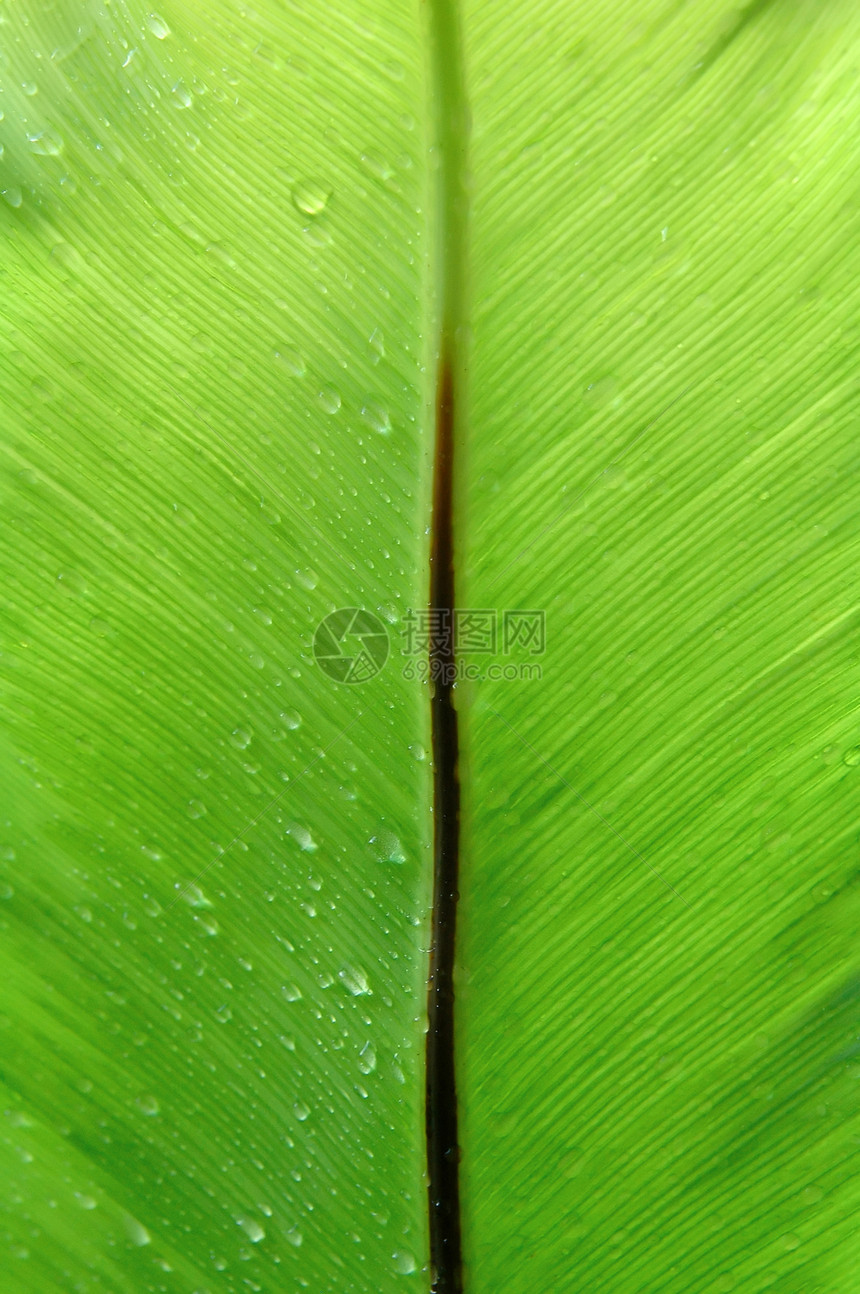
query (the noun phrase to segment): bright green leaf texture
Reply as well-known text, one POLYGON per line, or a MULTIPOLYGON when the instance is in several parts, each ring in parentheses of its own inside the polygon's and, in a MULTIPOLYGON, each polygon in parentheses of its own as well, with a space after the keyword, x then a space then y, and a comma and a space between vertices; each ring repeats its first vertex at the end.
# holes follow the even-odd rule
MULTIPOLYGON (((402 653, 410 611, 426 603, 435 367, 446 208, 433 126, 451 83, 428 53, 445 0, 157 0, 0 1, 0 491, 4 540, 0 556, 0 1027, 0 1287, 12 1294, 383 1294, 430 1290, 423 1087, 432 830, 428 688, 402 653), (316 625, 345 606, 371 611, 391 639, 385 667, 362 683, 336 682, 313 657, 316 625)), ((850 1294, 860 1288, 860 597, 860 13, 854 0, 462 0, 459 10, 468 116, 469 220, 462 331, 469 379, 459 411, 456 526, 459 605, 498 613, 497 655, 463 652, 479 676, 458 685, 464 798, 456 1016, 466 1294, 850 1294)))

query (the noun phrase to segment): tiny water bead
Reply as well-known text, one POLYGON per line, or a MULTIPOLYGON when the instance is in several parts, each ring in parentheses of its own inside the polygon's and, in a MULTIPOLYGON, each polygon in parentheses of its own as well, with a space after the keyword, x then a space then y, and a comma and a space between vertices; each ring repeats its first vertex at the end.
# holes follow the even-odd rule
POLYGON ((249 1218, 240 1218, 238 1223, 252 1243, 256 1244, 262 1241, 265 1237, 265 1230, 255 1219, 249 1218))
POLYGON ((316 842, 310 832, 305 828, 297 824, 294 824, 287 829, 286 834, 293 838, 299 846, 302 851, 310 853, 316 851, 318 847, 316 842))
POLYGON ((361 408, 361 417, 379 434, 389 434, 392 428, 390 416, 386 408, 378 402, 367 400, 361 408))
POLYGON ((162 40, 166 39, 170 35, 171 30, 168 24, 159 14, 153 12, 148 15, 146 20, 149 30, 157 39, 162 40))
POLYGON ((64 147, 64 140, 57 131, 46 129, 34 134, 27 136, 32 152, 40 156, 59 156, 64 147))
POLYGON ((409 1275, 413 1273, 417 1270, 417 1264, 413 1255, 409 1251, 396 1251, 392 1256, 396 1273, 403 1275, 409 1275))
POLYGON ((297 183, 292 190, 292 201, 297 210, 306 216, 317 216, 324 211, 332 195, 331 189, 321 181, 310 180, 297 183))
POLYGON ((143 1247, 151 1244, 151 1237, 149 1231, 136 1219, 129 1215, 124 1220, 125 1229, 128 1240, 134 1247, 143 1247))
POLYGON ((377 1066, 377 1057, 375 1049, 372 1043, 368 1041, 364 1045, 359 1054, 358 1067, 361 1073, 368 1075, 374 1072, 377 1066))
POLYGON ((362 970, 347 966, 338 971, 338 977, 342 985, 351 996, 358 997, 372 994, 366 973, 362 970))
POLYGON ((297 348, 291 345, 281 344, 274 351, 275 359, 282 365, 291 376, 302 377, 306 372, 306 362, 297 348))
POLYGON ((180 108, 187 109, 191 107, 193 103, 193 97, 190 91, 181 80, 176 82, 172 88, 172 92, 180 108))
POLYGON ((326 413, 333 415, 337 413, 340 409, 342 404, 341 397, 337 390, 330 386, 323 386, 318 393, 318 399, 320 404, 326 413))

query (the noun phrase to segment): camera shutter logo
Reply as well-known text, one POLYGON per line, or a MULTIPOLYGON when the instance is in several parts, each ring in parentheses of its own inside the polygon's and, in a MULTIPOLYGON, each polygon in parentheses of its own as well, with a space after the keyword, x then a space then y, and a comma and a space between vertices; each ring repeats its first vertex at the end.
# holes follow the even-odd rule
POLYGON ((331 613, 320 622, 314 635, 313 652, 318 665, 329 676, 338 683, 355 684, 366 682, 380 672, 386 662, 389 652, 389 638, 386 628, 378 617, 362 608, 349 607, 339 609, 331 613))

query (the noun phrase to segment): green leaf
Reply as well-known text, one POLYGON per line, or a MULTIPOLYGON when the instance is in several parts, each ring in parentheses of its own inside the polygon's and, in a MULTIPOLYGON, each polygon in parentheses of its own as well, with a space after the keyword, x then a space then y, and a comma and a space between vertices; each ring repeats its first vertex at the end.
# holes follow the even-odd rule
POLYGON ((8 15, 5 122, 3 441, 3 655, 5 730, 2 755, 5 920, 3 1108, 9 1110, 3 1154, 15 1290, 393 1289, 427 1260, 422 1087, 426 920, 429 901, 426 707, 420 688, 399 677, 397 662, 362 688, 337 684, 313 663, 315 626, 338 607, 365 606, 395 636, 404 607, 424 602, 426 272, 423 54, 414 16, 393 5, 313 21, 268 3, 255 15, 227 4, 90 7, 82 27, 34 4, 8 15), (48 156, 32 143, 50 131, 63 147, 48 156))
POLYGON ((462 4, 468 135, 456 109, 455 11, 447 5, 230 3, 44 5, 27 0, 5 13, 0 138, 2 257, 0 485, 8 540, 1 551, 2 1166, 9 1289, 17 1291, 390 1291, 429 1288, 423 1078, 432 827, 427 690, 399 655, 408 610, 426 604, 435 367, 439 333, 462 322, 456 530, 460 606, 545 614, 545 652, 522 637, 457 688, 464 802, 457 995, 462 1200, 467 1294, 545 1291, 846 1293, 857 1269, 858 1137, 857 605, 858 89, 860 18, 846 0, 758 3, 462 4), (469 224, 458 205, 456 149, 468 144, 469 224), (469 273, 456 273, 465 230, 469 273))
POLYGON ((544 608, 548 630, 542 680, 483 684, 468 715, 468 845, 462 871, 460 1058, 469 1294, 493 1291, 838 1291, 854 1287, 858 1261, 858 785, 858 347, 857 10, 799 2, 717 11, 710 5, 468 7, 465 23, 470 84, 492 88, 492 107, 474 107, 469 477, 465 481, 466 604, 544 608))

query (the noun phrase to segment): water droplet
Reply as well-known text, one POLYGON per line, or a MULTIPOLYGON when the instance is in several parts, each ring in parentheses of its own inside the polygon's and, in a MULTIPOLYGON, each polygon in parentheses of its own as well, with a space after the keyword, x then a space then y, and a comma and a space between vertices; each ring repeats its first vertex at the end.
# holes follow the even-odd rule
POLYGON ((320 404, 326 413, 333 415, 339 411, 342 403, 340 395, 335 388, 328 386, 324 386, 318 393, 318 399, 320 404))
POLYGON ((359 1053, 358 1068, 363 1074, 368 1075, 372 1073, 376 1070, 377 1062, 377 1058, 375 1049, 372 1043, 368 1041, 364 1045, 359 1053))
POLYGON ((21 189, 17 187, 11 187, 2 191, 2 195, 7 204, 11 207, 16 209, 21 207, 23 202, 23 197, 21 189))
POLYGON ((370 426, 379 434, 388 434, 391 430, 392 426, 389 413, 382 405, 372 401, 366 401, 361 410, 361 415, 370 426))
POLYGON ((147 17, 147 25, 152 34, 159 40, 165 40, 170 34, 170 29, 168 24, 161 16, 156 13, 150 13, 147 17))
POLYGON ((265 1229, 254 1219, 248 1218, 244 1218, 239 1220, 238 1224, 245 1232, 252 1243, 257 1244, 265 1238, 265 1229))
POLYGON ((96 1199, 89 1195, 75 1191, 75 1197, 80 1207, 86 1211, 90 1211, 97 1208, 97 1203, 96 1199))
POLYGON ((298 712, 291 710, 285 710, 280 713, 280 717, 285 727, 291 730, 297 730, 301 725, 302 720, 298 712))
POLYGON ((329 231, 323 224, 313 220, 310 224, 303 229, 303 235, 312 247, 319 248, 330 245, 332 241, 332 237, 329 231))
POLYGON ((186 886, 181 896, 186 903, 190 906, 199 909, 212 907, 212 902, 205 895, 201 888, 197 885, 192 883, 186 886))
POLYGON ((419 743, 413 743, 408 748, 415 761, 422 762, 426 759, 427 753, 423 745, 419 743))
POLYGON ((369 840, 380 861, 401 864, 407 860, 399 838, 391 832, 383 831, 369 840))
POLYGON ((136 1247, 143 1247, 151 1243, 151 1236, 147 1229, 136 1219, 129 1215, 127 1215, 124 1220, 125 1229, 129 1242, 136 1247))
POLYGON ((34 82, 30 81, 22 82, 22 89, 25 95, 32 97, 38 93, 38 85, 34 82))
POLYGON ((296 985, 292 983, 282 986, 282 994, 287 1001, 294 1002, 299 1000, 303 997, 300 988, 296 985))
POLYGON ((286 1240, 294 1247, 300 1247, 303 1242, 303 1237, 302 1233, 298 1228, 294 1226, 285 1233, 286 1240))
POLYGON ((375 177, 384 181, 390 179, 394 174, 394 170, 388 162, 377 153, 370 151, 361 155, 361 161, 366 170, 375 177))
POLYGON ((28 140, 34 153, 41 156, 58 156, 63 150, 64 142, 59 133, 53 130, 47 129, 33 135, 28 135, 28 140))
POLYGON ((292 199, 294 206, 304 215, 315 216, 324 211, 332 195, 331 189, 320 181, 306 181, 298 184, 293 188, 292 199))
POLYGON ((186 812, 190 819, 198 819, 204 816, 207 811, 205 805, 197 799, 193 799, 187 803, 186 812))
POLYGON ((176 99, 179 107, 183 110, 191 107, 193 103, 193 95, 180 79, 172 88, 172 92, 176 99))
POLYGON ((845 751, 843 758, 843 763, 849 767, 854 767, 860 765, 860 746, 855 746, 845 751))
POLYGON ((589 384, 584 393, 584 400, 591 406, 595 408, 601 408, 613 402, 619 398, 620 385, 617 379, 612 375, 599 378, 589 384))
POLYGON ((348 966, 341 969, 338 973, 338 977, 346 990, 353 996, 372 995, 366 973, 360 970, 348 966))
POLYGON ((221 1024, 229 1022, 232 1018, 232 1010, 225 1004, 219 1007, 215 1012, 215 1017, 221 1024))
POLYGON ((372 361, 375 365, 381 359, 385 357, 385 348, 383 335, 380 329, 374 329, 369 338, 369 344, 370 348, 373 353, 372 361))
POLYGON ((274 352, 275 357, 286 369, 291 376, 302 377, 306 372, 306 363, 298 349, 289 345, 280 345, 274 352))
POLYGON ((298 824, 293 824, 287 829, 286 834, 292 837, 297 843, 303 852, 315 852, 318 848, 317 844, 309 831, 298 824))
POLYGON ((402 1275, 408 1275, 414 1273, 417 1269, 417 1264, 413 1255, 407 1251, 397 1251, 392 1256, 396 1272, 402 1275))
POLYGON ((0 885, 0 900, 8 900, 14 897, 14 889, 11 884, 3 881, 0 885))
POLYGON ((77 249, 67 242, 61 242, 54 245, 50 253, 51 259, 64 271, 71 273, 79 273, 84 269, 86 262, 77 249))
POLYGON ((309 1107, 303 1102, 299 1101, 294 1104, 293 1109, 294 1112, 298 1121, 303 1122, 307 1120, 311 1112, 309 1107))
POLYGON ((247 748, 252 739, 252 733, 244 728, 238 727, 232 731, 230 738, 231 744, 236 748, 241 750, 247 748))
POLYGON ((136 1105, 146 1117, 153 1117, 159 1114, 160 1110, 160 1105, 157 1099, 154 1095, 148 1094, 137 1098, 136 1105))
POLYGON ((319 578, 315 571, 308 569, 304 570, 296 569, 294 573, 297 580, 302 586, 309 591, 315 590, 318 586, 319 578))

